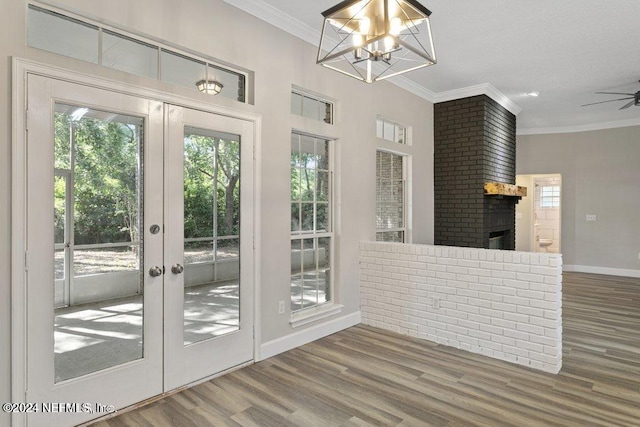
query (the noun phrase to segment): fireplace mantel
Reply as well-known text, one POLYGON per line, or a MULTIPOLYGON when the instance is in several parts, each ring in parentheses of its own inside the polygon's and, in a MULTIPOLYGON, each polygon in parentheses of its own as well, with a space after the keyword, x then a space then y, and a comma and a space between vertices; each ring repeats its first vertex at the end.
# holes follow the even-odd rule
POLYGON ((502 183, 494 182, 484 182, 484 195, 490 196, 491 195, 508 196, 521 198, 527 196, 527 188, 511 184, 502 183))

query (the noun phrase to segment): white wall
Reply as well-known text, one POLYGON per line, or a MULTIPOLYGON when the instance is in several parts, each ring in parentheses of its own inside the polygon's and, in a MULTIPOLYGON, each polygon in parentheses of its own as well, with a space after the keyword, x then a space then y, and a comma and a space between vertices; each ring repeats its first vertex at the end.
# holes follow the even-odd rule
POLYGON ((640 184, 640 142, 640 126, 577 133, 534 135, 521 135, 517 137, 517 156, 516 169, 518 174, 546 174, 559 173, 562 177, 561 247, 565 269, 599 273, 623 275, 640 277, 640 184), (587 214, 597 214, 597 222, 586 222, 587 214))
MULTIPOLYGON (((336 299, 345 306, 341 315, 345 316, 359 312, 358 265, 358 241, 375 237, 375 151, 384 144, 375 139, 375 119, 378 114, 413 127, 413 146, 405 149, 414 156, 413 236, 415 242, 432 243, 433 237, 433 135, 432 104, 386 82, 368 85, 315 65, 316 48, 218 0, 118 0, 95 2, 80 0, 59 0, 51 3, 96 20, 245 68, 255 72, 255 106, 241 105, 222 99, 212 99, 196 94, 202 102, 214 102, 262 115, 261 236, 261 334, 263 343, 285 337, 292 332, 288 315, 277 315, 277 301, 289 299, 289 226, 289 171, 290 131, 295 128, 337 138, 336 185, 336 299), (290 115, 290 89, 293 84, 337 100, 336 125, 330 126, 290 115)), ((6 0, 0 15, 0 55, 4 62, 0 70, 0 401, 10 401, 10 247, 11 180, 11 56, 23 57, 77 71, 191 97, 188 90, 51 54, 26 47, 26 2, 19 0, 6 0)), ((0 414, 0 424, 4 423, 6 415, 0 414)))

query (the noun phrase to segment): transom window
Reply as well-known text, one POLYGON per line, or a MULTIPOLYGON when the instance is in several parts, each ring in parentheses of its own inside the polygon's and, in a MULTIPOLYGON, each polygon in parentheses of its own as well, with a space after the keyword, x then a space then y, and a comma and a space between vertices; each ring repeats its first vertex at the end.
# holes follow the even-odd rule
POLYGON ((406 191, 405 168, 405 156, 382 151, 378 151, 376 157, 376 207, 377 225, 376 240, 390 242, 405 242, 406 236, 406 222, 405 203, 406 199, 405 195, 406 191))
POLYGON ((221 88, 218 95, 245 103, 247 96, 247 73, 229 68, 203 58, 199 58, 162 46, 158 43, 110 29, 105 28, 101 25, 32 5, 28 7, 28 30, 27 41, 29 46, 73 58, 130 73, 197 90, 196 83, 204 81, 216 81, 221 88))
POLYGON ((331 159, 332 141, 326 139, 293 132, 291 138, 291 311, 293 312, 317 306, 331 301, 331 256, 333 239, 332 228, 332 197, 331 193, 332 163, 331 159))
POLYGON ((403 125, 378 117, 376 123, 376 134, 378 138, 384 139, 388 141, 403 144, 408 144, 408 134, 407 127, 403 125))
POLYGON ((325 100, 319 97, 297 89, 293 89, 291 93, 291 113, 304 117, 309 118, 329 124, 333 124, 333 102, 325 100))

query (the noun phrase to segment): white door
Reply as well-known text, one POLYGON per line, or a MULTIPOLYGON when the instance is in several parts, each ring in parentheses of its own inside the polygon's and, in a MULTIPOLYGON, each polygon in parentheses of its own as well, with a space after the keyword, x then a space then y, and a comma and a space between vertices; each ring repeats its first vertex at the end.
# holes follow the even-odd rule
POLYGON ((253 359, 253 190, 253 123, 171 105, 166 110, 165 173, 165 264, 167 270, 165 280, 165 389, 173 389, 253 359))
POLYGON ((28 425, 74 425, 252 360, 253 356, 252 159, 253 130, 252 123, 172 106, 140 97, 30 74, 28 78, 27 167, 27 214, 26 401, 43 403, 38 412, 27 414, 28 425))

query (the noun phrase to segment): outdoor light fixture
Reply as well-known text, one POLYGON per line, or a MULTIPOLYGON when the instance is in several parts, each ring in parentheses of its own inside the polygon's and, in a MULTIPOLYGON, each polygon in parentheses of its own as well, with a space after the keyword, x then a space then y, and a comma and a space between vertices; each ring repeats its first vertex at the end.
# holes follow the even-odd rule
POLYGON ((319 47, 317 63, 365 82, 370 83, 435 64, 436 58, 429 19, 431 12, 415 0, 346 0, 322 13, 324 17, 323 29, 319 47))
POLYGON ((216 95, 220 93, 223 87, 222 83, 212 80, 201 80, 196 83, 196 85, 199 91, 203 93, 212 95, 216 95))

